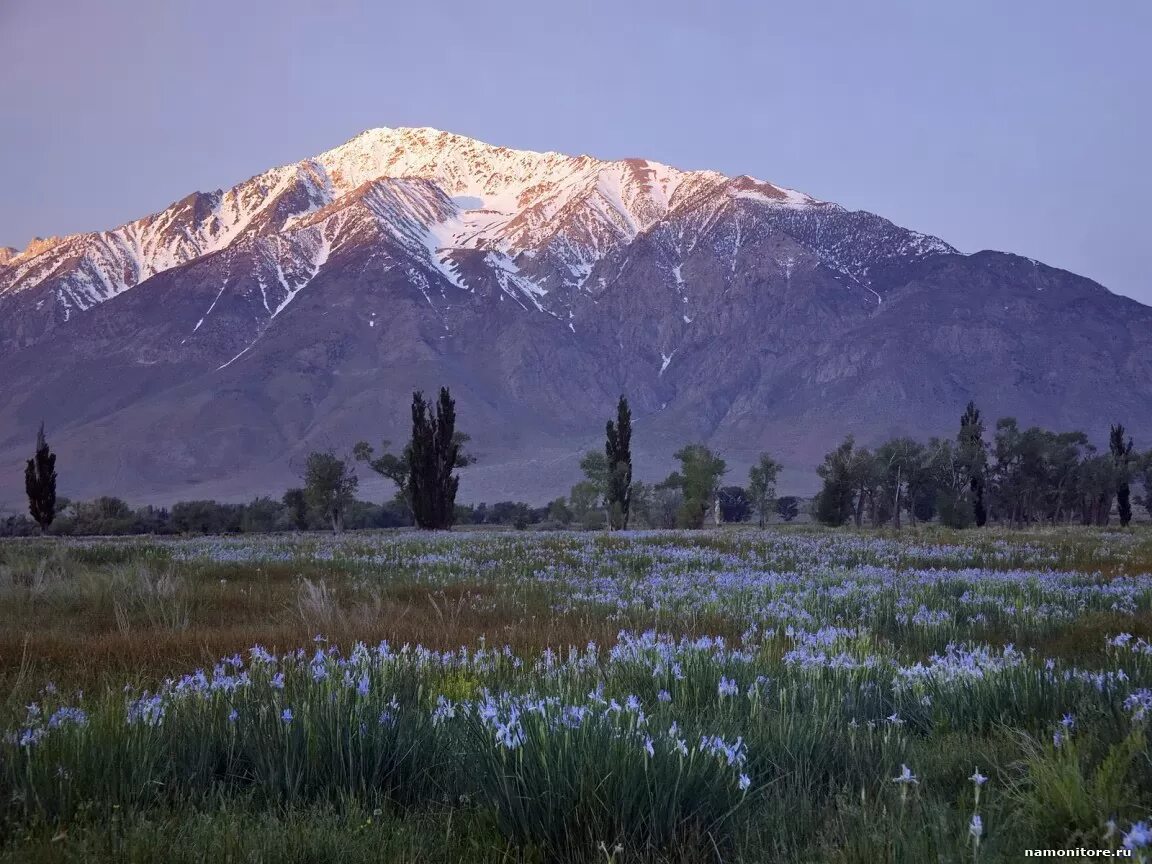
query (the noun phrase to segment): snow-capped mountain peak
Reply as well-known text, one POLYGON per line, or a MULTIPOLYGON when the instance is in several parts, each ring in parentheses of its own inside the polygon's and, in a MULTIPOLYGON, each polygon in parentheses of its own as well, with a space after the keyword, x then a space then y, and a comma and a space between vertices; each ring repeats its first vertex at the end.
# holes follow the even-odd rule
POLYGON ((638 478, 663 477, 683 441, 702 441, 730 456, 735 477, 765 450, 805 472, 850 432, 863 444, 898 434, 953 435, 958 407, 973 398, 990 412, 1019 412, 1023 422, 1089 428, 1102 417, 1122 415, 1135 428, 1152 428, 1152 311, 1064 271, 1000 252, 961 255, 941 240, 752 176, 678 168, 642 158, 608 160, 510 149, 431 129, 373 129, 327 152, 261 173, 228 189, 189 195, 159 212, 111 230, 38 240, 22 251, 0 249, 0 498, 8 487, 17 501, 27 449, 43 419, 66 464, 69 497, 151 495, 157 501, 283 492, 307 451, 408 434, 412 390, 449 386, 481 457, 470 499, 550 498, 572 484, 579 459, 625 392, 644 431, 637 442, 638 478))
MULTIPOLYGON (((0 255, 0 297, 33 291, 59 322, 131 289, 159 273, 259 238, 297 232, 350 206, 368 207, 380 223, 396 220, 384 233, 393 238, 419 238, 436 273, 461 288, 456 259, 476 251, 489 252, 489 275, 503 285, 514 270, 516 284, 535 301, 557 288, 582 289, 600 262, 667 222, 711 231, 725 213, 751 208, 763 219, 807 224, 843 210, 802 193, 745 175, 733 178, 714 171, 687 171, 647 159, 607 159, 505 148, 432 128, 376 128, 312 158, 272 169, 228 189, 190 195, 160 212, 111 230, 36 241, 21 253, 0 255), (386 180, 423 181, 421 186, 373 185, 386 180)), ((850 279, 863 280, 870 261, 885 248, 825 249, 820 253, 827 264, 850 279)), ((942 242, 928 237, 919 252, 952 251, 942 242)))

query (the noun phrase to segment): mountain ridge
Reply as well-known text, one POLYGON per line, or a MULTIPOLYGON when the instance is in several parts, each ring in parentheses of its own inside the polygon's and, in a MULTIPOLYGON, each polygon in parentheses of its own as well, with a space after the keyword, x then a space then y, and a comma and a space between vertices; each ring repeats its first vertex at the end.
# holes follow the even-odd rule
MULTIPOLYGON (((64 319, 131 288, 153 275, 219 250, 250 235, 288 230, 371 180, 414 177, 434 181, 452 195, 479 199, 483 206, 460 212, 497 214, 485 224, 480 219, 464 220, 456 237, 463 248, 534 245, 533 229, 591 197, 590 181, 611 209, 597 214, 629 239, 691 196, 713 194, 727 184, 735 196, 783 206, 839 207, 744 174, 733 178, 713 171, 685 171, 648 159, 603 160, 497 147, 429 127, 371 129, 324 153, 261 172, 229 188, 188 194, 164 209, 108 230, 36 239, 0 266, 0 296, 31 290, 47 282, 54 286, 64 319), (575 195, 563 193, 577 184, 584 184, 575 195)), ((955 251, 938 239, 919 234, 942 251, 955 251)))
POLYGON ((961 254, 943 240, 755 178, 677 169, 642 158, 610 161, 501 148, 435 129, 372 129, 323 154, 266 171, 225 190, 187 195, 164 210, 115 229, 50 239, 32 253, 0 258, 0 408, 0 500, 10 498, 28 433, 42 417, 78 470, 74 494, 117 494, 144 499, 237 487, 265 492, 290 485, 301 453, 317 445, 346 446, 358 438, 402 437, 410 390, 451 384, 461 403, 461 421, 488 460, 465 473, 464 494, 494 498, 560 494, 575 472, 575 451, 596 434, 617 394, 627 392, 652 445, 639 458, 648 473, 663 471, 675 445, 695 438, 729 448, 737 471, 762 447, 783 456, 799 492, 820 452, 846 431, 868 439, 891 427, 922 435, 945 432, 968 397, 982 401, 989 416, 1008 412, 1048 425, 1094 421, 1123 409, 1128 424, 1152 423, 1152 310, 1076 275, 1006 253, 961 254), (156 455, 132 464, 143 440, 164 442, 156 455))

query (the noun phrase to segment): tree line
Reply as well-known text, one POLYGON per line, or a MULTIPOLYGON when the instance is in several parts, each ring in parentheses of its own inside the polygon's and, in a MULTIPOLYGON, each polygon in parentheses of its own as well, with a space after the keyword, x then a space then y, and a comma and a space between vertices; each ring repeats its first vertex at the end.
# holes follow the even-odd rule
POLYGON ((1122 424, 1110 426, 1108 451, 1099 453, 1085 432, 1054 432, 1035 426, 1022 429, 1015 417, 1000 418, 988 435, 980 410, 970 401, 960 421, 955 439, 931 438, 926 444, 906 437, 889 440, 874 449, 858 446, 850 435, 816 468, 823 484, 811 507, 815 519, 830 526, 846 524, 901 527, 903 517, 913 524, 935 519, 953 528, 981 527, 990 521, 1015 527, 1038 523, 1108 525, 1115 509, 1118 524, 1126 527, 1133 519, 1133 503, 1143 505, 1152 517, 1152 452, 1138 453, 1122 424), (1137 482, 1145 491, 1143 498, 1134 497, 1131 490, 1137 482))
POLYGON ((31 519, 15 515, 0 519, 0 535, 28 535, 49 530, 62 535, 118 534, 253 533, 300 530, 334 530, 417 526, 429 529, 446 529, 455 524, 504 525, 521 528, 547 520, 548 509, 513 500, 469 505, 455 502, 459 481, 457 470, 473 463, 475 458, 463 451, 469 437, 455 430, 455 404, 446 388, 442 388, 435 403, 429 403, 419 390, 412 395, 412 437, 398 454, 389 453, 386 441, 379 456, 367 442, 356 443, 350 459, 328 451, 315 451, 307 455, 301 475, 302 485, 287 490, 280 500, 262 496, 242 505, 205 500, 183 501, 169 508, 133 507, 121 499, 107 496, 81 503, 56 498, 56 458, 39 430, 35 454, 25 468, 25 487, 31 519), (380 504, 358 500, 357 460, 394 483, 397 490, 392 500, 380 504))
MULTIPOLYGON (((442 531, 458 524, 622 530, 630 528, 702 528, 707 522, 792 521, 801 513, 801 498, 776 495, 780 463, 764 452, 750 469, 746 485, 721 485, 728 470, 725 460, 701 443, 686 444, 673 455, 679 466, 664 479, 650 484, 633 478, 631 409, 625 396, 619 398, 615 416, 606 422, 604 447, 580 455, 581 479, 564 495, 539 508, 514 500, 473 506, 456 503, 460 471, 477 461, 466 449, 469 437, 456 428, 456 407, 447 387, 432 403, 419 390, 412 394, 410 440, 396 453, 385 440, 378 453, 368 442, 357 442, 348 458, 326 450, 307 454, 299 485, 278 499, 259 497, 243 505, 204 500, 179 502, 171 508, 132 508, 118 497, 71 503, 56 496, 56 460, 40 427, 33 457, 25 465, 25 486, 30 517, 0 518, 0 534, 31 534, 37 530, 63 534, 199 533, 260 533, 273 531, 407 527, 442 531), (394 497, 380 504, 358 500, 357 462, 393 483, 394 497)), ((903 436, 873 448, 859 447, 850 435, 816 467, 823 486, 810 503, 810 516, 827 525, 883 526, 936 520, 952 528, 980 527, 991 521, 1017 526, 1039 522, 1107 525, 1115 508, 1121 526, 1130 524, 1133 502, 1144 506, 1152 517, 1152 452, 1138 453, 1122 425, 1111 426, 1108 453, 1098 453, 1084 432, 1055 433, 1036 427, 1021 429, 1014 418, 1000 418, 989 440, 980 410, 970 402, 960 420, 955 439, 932 438, 925 444, 903 436), (1136 483, 1146 491, 1142 498, 1131 495, 1136 483)))
MULTIPOLYGON (((169 507, 135 506, 118 497, 104 496, 93 500, 72 502, 60 497, 56 516, 48 531, 59 536, 122 535, 245 534, 331 530, 331 524, 322 514, 301 503, 295 488, 279 499, 267 496, 257 497, 246 503, 224 503, 212 500, 180 501, 169 507)), ((507 501, 456 504, 455 524, 512 528, 555 527, 548 522, 548 508, 519 501, 507 501)), ((413 527, 415 523, 407 512, 395 507, 392 501, 380 503, 354 499, 344 514, 344 530, 366 530, 413 527)), ((35 521, 19 514, 0 515, 0 536, 34 536, 42 532, 35 521)))

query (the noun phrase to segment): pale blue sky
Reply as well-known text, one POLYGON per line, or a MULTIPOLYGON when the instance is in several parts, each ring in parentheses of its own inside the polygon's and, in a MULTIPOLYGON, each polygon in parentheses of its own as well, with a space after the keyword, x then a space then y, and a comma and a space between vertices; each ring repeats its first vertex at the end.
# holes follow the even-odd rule
POLYGON ((751 174, 939 235, 966 252, 991 247, 1016 252, 1093 277, 1112 289, 1152 304, 1152 50, 1152 4, 1145 2, 880 2, 552 2, 348 2, 344 0, 0 0, 0 245, 24 246, 31 236, 109 227, 159 209, 190 192, 230 185, 262 170, 330 148, 370 126, 430 125, 508 146, 615 157, 642 156, 685 167, 751 174))

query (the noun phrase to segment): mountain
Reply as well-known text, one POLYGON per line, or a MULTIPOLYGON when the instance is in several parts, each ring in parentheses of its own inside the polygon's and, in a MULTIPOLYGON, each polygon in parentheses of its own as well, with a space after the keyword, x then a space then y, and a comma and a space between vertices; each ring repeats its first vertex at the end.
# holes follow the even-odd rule
POLYGON ((636 416, 637 478, 662 478, 678 445, 700 439, 724 451, 737 483, 762 449, 786 462, 785 491, 810 491, 813 465, 847 431, 867 441, 893 434, 953 434, 964 404, 974 398, 990 418, 1011 413, 1024 422, 1105 434, 1108 421, 1121 420, 1136 431, 1152 429, 1152 310, 1080 276, 997 251, 964 255, 937 238, 752 177, 682 170, 640 158, 614 161, 506 149, 433 129, 376 129, 314 158, 265 172, 227 190, 191 194, 162 211, 109 231, 43 239, 0 257, 0 501, 20 502, 20 468, 42 418, 60 455, 61 492, 75 498, 104 494, 162 502, 195 496, 243 498, 288 487, 308 450, 405 437, 411 390, 449 384, 480 462, 464 474, 462 498, 546 500, 573 482, 579 450, 596 447, 617 395, 627 392, 636 416))

